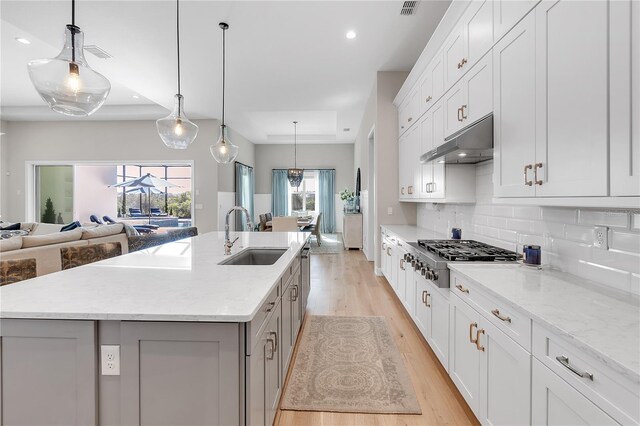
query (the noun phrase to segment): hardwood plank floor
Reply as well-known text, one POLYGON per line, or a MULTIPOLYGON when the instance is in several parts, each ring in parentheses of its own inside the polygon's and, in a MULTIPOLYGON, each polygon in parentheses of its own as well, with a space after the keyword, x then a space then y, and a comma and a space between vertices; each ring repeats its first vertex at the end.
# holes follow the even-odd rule
POLYGON ((454 425, 479 424, 476 419, 442 366, 407 314, 384 277, 377 277, 374 273, 372 263, 368 262, 361 251, 346 251, 341 254, 311 256, 311 291, 309 299, 307 314, 320 315, 382 316, 386 318, 397 346, 402 355, 422 410, 422 415, 368 414, 317 412, 278 410, 274 424, 279 425, 417 425, 454 425))

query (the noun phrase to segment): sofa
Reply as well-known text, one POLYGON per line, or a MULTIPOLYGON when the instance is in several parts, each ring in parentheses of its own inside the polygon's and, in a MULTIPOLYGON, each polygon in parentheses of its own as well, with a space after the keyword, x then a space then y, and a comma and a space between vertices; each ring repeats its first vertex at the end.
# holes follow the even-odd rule
POLYGON ((68 231, 60 232, 61 225, 41 224, 21 224, 21 229, 29 231, 29 235, 14 237, 0 241, 0 260, 36 259, 36 271, 39 276, 62 270, 60 247, 73 247, 108 242, 120 242, 123 254, 128 253, 128 237, 121 222, 113 225, 87 225, 68 231))

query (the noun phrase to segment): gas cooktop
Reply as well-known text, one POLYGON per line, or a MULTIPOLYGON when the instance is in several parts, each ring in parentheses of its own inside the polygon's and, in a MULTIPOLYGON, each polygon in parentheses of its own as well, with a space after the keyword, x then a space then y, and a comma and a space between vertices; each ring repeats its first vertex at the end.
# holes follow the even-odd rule
POLYGON ((418 240, 419 247, 435 254, 448 261, 516 261, 518 257, 517 253, 472 240, 418 240))

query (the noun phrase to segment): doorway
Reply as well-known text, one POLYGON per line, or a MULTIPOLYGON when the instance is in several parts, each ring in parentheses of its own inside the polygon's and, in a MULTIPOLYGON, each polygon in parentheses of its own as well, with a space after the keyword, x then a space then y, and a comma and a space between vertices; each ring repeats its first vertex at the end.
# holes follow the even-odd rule
POLYGON ((368 202, 366 208, 368 210, 367 225, 367 229, 364 231, 367 233, 366 250, 365 256, 366 255, 368 261, 375 261, 375 254, 376 240, 375 242, 377 217, 376 212, 376 197, 375 174, 375 125, 370 131, 367 139, 368 161, 368 202))

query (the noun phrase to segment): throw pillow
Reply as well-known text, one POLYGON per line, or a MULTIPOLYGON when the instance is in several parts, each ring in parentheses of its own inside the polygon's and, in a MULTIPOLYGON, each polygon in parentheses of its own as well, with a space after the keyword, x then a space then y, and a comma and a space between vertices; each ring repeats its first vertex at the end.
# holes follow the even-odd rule
POLYGON ((71 223, 62 227, 60 230, 60 232, 70 231, 71 230, 81 227, 81 225, 79 221, 75 221, 71 223))
POLYGON ((5 227, 1 227, 0 230, 20 230, 21 228, 20 229, 21 224, 19 223, 16 223, 9 225, 5 227))

